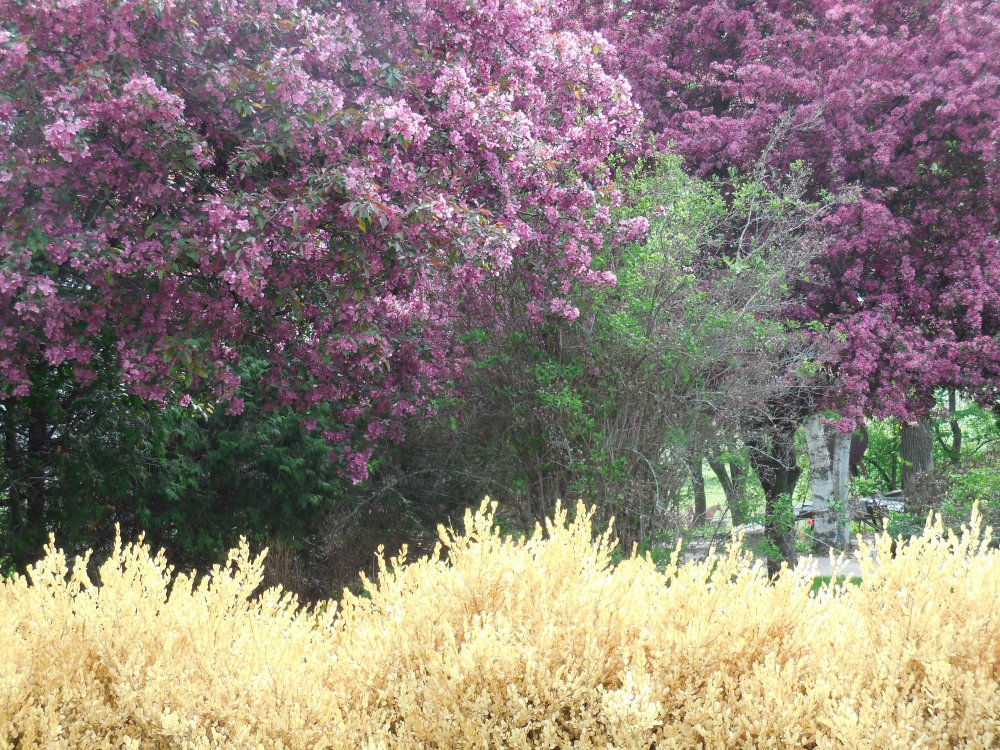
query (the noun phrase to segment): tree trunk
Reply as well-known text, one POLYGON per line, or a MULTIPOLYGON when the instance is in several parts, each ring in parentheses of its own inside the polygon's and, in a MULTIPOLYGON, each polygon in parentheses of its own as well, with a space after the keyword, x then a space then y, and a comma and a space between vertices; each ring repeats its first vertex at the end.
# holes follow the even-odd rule
POLYGON ((708 457, 708 463, 719 480, 725 495, 726 504, 734 527, 746 524, 747 514, 745 491, 747 472, 743 466, 735 462, 729 462, 728 466, 718 458, 708 457))
POLYGON ((896 491, 899 487, 899 441, 894 439, 891 449, 890 470, 888 485, 889 491, 896 491))
POLYGON ((703 461, 701 456, 690 459, 688 464, 691 480, 694 504, 693 519, 693 525, 701 525, 705 520, 707 505, 704 476, 703 475, 703 461))
POLYGON ((3 418, 3 472, 4 484, 0 492, 6 495, 7 515, 6 522, 0 532, 4 539, 4 549, 0 551, 0 557, 5 557, 21 572, 40 556, 47 532, 46 505, 47 486, 46 481, 47 464, 50 439, 47 409, 43 394, 33 394, 23 401, 11 400, 4 405, 3 418))
POLYGON ((902 488, 905 496, 916 491, 923 475, 933 471, 934 466, 933 449, 933 431, 929 418, 922 418, 915 424, 904 424, 901 431, 900 448, 900 455, 902 462, 902 488))
POLYGON ((792 504, 792 495, 801 471, 797 465, 794 425, 778 425, 766 431, 754 434, 746 441, 751 465, 759 479, 765 495, 765 537, 770 547, 767 553, 767 567, 769 577, 773 578, 779 575, 783 560, 791 567, 797 563, 794 516, 792 504))
MULTIPOLYGON (((25 482, 27 493, 27 519, 28 529, 31 535, 44 538, 46 532, 45 515, 45 497, 47 490, 45 478, 47 468, 48 426, 46 411, 37 399, 33 399, 29 417, 27 448, 27 476, 25 482)), ((41 546, 35 552, 41 555, 41 546)))
POLYGON ((3 420, 3 436, 4 440, 2 481, 0 485, 0 497, 6 507, 0 528, 0 562, 13 561, 14 552, 12 545, 24 523, 22 500, 17 478, 20 474, 21 452, 18 443, 18 436, 11 401, 0 406, 0 416, 3 420))
POLYGON ((850 446, 849 465, 850 476, 855 478, 867 475, 864 463, 864 457, 868 447, 869 442, 869 438, 865 424, 862 424, 851 436, 850 446))
POLYGON ((950 450, 950 461, 953 467, 959 467, 961 462, 962 434, 961 427, 957 415, 957 396, 955 388, 949 391, 949 422, 952 434, 952 444, 950 450))
POLYGON ((818 415, 813 415, 805 422, 805 429, 810 466, 810 486, 812 505, 814 548, 816 552, 825 554, 832 550, 846 550, 849 544, 849 520, 847 502, 849 479, 851 436, 823 426, 818 415))

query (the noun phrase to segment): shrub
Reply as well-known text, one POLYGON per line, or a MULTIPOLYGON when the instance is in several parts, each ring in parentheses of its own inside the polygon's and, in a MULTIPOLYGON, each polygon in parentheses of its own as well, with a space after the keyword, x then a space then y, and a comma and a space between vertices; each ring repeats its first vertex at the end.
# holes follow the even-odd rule
POLYGON ((477 513, 466 512, 464 534, 440 530, 441 547, 416 562, 378 555, 380 574, 361 597, 345 593, 342 602, 306 609, 277 587, 257 593, 264 561, 243 543, 207 575, 179 574, 141 543, 116 547, 93 584, 84 558, 72 565, 52 543, 27 578, 11 578, 0 587, 0 745, 23 747, 277 748, 778 747, 995 747, 1000 737, 1000 569, 976 516, 959 538, 934 522, 890 559, 887 535, 861 552, 863 581, 857 586, 826 586, 811 594, 815 570, 800 566, 770 583, 750 556, 737 548, 699 563, 658 569, 650 559, 635 556, 612 566, 610 534, 593 537, 591 512, 580 506, 572 522, 564 508, 528 539, 503 538, 494 526, 494 506, 484 503, 477 513))

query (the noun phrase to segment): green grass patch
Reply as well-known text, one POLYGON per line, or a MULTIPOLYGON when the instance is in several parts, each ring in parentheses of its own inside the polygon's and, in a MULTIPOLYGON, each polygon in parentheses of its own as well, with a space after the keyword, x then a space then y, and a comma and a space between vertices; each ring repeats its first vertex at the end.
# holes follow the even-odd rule
MULTIPOLYGON (((811 588, 812 593, 818 592, 822 587, 831 583, 832 576, 816 576, 813 580, 811 588)), ((857 586, 862 583, 862 579, 856 576, 852 576, 848 580, 847 576, 837 576, 835 585, 844 585, 845 580, 851 584, 857 586)))

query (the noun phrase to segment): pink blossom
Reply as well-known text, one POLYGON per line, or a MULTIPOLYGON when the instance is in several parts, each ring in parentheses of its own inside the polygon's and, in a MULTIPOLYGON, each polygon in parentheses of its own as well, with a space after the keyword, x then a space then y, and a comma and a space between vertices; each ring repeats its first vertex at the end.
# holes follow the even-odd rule
POLYGON ((608 205, 620 199, 603 164, 612 154, 630 152, 641 118, 624 77, 606 69, 610 47, 600 35, 561 27, 560 4, 428 2, 348 0, 329 5, 185 2, 160 13, 135 13, 135 5, 86 0, 56 3, 3 3, 0 121, 19 136, 8 145, 0 178, 0 331, 0 369, 14 398, 31 392, 24 369, 31 352, 46 351, 50 362, 89 380, 95 344, 114 340, 123 386, 145 399, 178 402, 204 398, 239 414, 239 352, 264 352, 270 361, 263 386, 274 398, 263 406, 289 405, 307 415, 324 404, 340 423, 323 435, 353 481, 365 478, 373 441, 399 440, 405 418, 426 413, 429 395, 443 392, 460 374, 462 362, 454 338, 456 301, 475 307, 490 278, 506 276, 531 289, 526 314, 574 319, 579 312, 566 297, 574 286, 602 283, 590 261, 601 246, 608 205), (178 391, 178 376, 192 385, 178 391))
POLYGON ((845 339, 829 363, 842 383, 831 402, 856 420, 864 414, 893 414, 906 418, 927 408, 935 387, 961 387, 993 402, 1000 371, 995 341, 1000 332, 1000 214, 997 123, 1000 119, 1000 35, 995 2, 930 0, 914 13, 912 3, 746 2, 739 0, 654 0, 637 4, 583 0, 566 5, 558 27, 598 29, 611 45, 605 65, 630 79, 632 96, 642 107, 649 136, 660 146, 681 154, 691 169, 702 175, 749 168, 770 146, 768 166, 780 175, 798 161, 809 168, 811 192, 857 189, 823 224, 830 244, 801 290, 808 304, 796 314, 845 339), (784 120, 790 127, 784 141, 771 143, 784 120))

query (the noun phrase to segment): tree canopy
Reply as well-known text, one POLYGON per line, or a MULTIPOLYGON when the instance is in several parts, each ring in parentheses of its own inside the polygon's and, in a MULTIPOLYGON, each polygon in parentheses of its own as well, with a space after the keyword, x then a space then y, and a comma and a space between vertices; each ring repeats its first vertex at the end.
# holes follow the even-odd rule
POLYGON ((109 347, 123 385, 146 400, 184 402, 205 397, 240 412, 238 364, 249 352, 271 363, 264 378, 271 402, 307 412, 320 403, 336 407, 323 430, 350 477, 364 479, 372 440, 397 434, 401 417, 424 410, 429 394, 456 369, 446 330, 454 294, 524 259, 538 307, 570 318, 576 313, 564 294, 570 283, 608 283, 589 264, 614 194, 602 164, 633 132, 639 121, 625 82, 603 70, 601 42, 591 34, 556 30, 532 4, 456 0, 328 3, 212 0, 137 2, 22 3, 4 0, 0 4, 0 132, 0 399, 26 397, 37 380, 32 368, 61 368, 83 383, 95 379, 100 347, 109 347))
MULTIPOLYGON (((502 490, 541 518, 560 494, 596 493, 636 539, 647 538, 647 518, 680 518, 666 497, 701 476, 703 458, 733 466, 732 499, 751 466, 760 479, 769 534, 782 524, 782 544, 794 551, 791 497, 800 473, 795 434, 805 418, 822 412, 845 433, 873 417, 923 422, 924 454, 934 459, 929 415, 941 388, 994 405, 1000 398, 1000 19, 991 0, 624 0, 38 0, 0 0, 0 524, 15 540, 0 556, 19 567, 50 529, 81 539, 124 521, 200 553, 241 531, 302 537, 333 504, 350 516, 392 494, 400 503, 502 490)), ((817 456, 827 435, 812 421, 817 456)))
POLYGON ((766 154, 773 164, 785 168, 802 161, 811 170, 814 194, 849 187, 858 193, 825 220, 831 243, 807 282, 808 300, 797 317, 820 322, 842 340, 831 360, 843 383, 835 403, 850 425, 867 413, 911 418, 927 413, 937 387, 960 387, 994 401, 1000 356, 996 336, 1000 329, 1000 162, 997 150, 1000 130, 1000 18, 989 0, 956 3, 937 0, 917 3, 759 0, 604 2, 576 2, 565 16, 567 25, 599 29, 616 47, 617 68, 633 83, 634 94, 659 145, 676 149, 696 172, 706 174, 747 166, 766 152, 775 128, 788 127, 788 142, 766 154))

